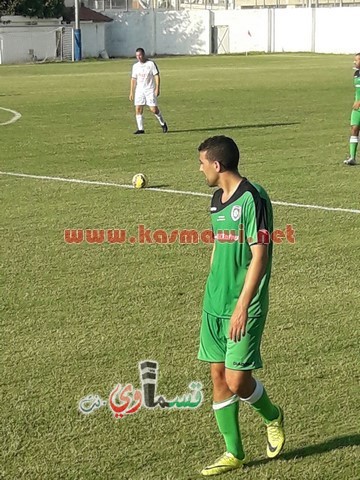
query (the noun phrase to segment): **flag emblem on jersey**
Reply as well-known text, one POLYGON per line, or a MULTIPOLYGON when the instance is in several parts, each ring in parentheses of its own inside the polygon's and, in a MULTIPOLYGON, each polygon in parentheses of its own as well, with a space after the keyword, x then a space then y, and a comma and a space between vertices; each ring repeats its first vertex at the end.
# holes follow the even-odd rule
POLYGON ((236 221, 240 219, 241 215, 241 206, 236 205, 232 208, 231 212, 231 216, 232 220, 236 221))

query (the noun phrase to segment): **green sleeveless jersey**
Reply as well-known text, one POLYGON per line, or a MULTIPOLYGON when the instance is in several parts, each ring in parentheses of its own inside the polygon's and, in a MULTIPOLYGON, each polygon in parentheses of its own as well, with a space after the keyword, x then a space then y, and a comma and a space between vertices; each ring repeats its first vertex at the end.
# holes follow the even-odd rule
POLYGON ((221 199, 223 191, 219 189, 214 193, 211 204, 211 219, 215 245, 213 260, 206 285, 203 308, 207 313, 222 318, 231 317, 244 285, 245 279, 252 257, 250 246, 259 243, 268 243, 268 262, 265 274, 248 310, 249 317, 257 317, 266 315, 268 308, 268 287, 271 273, 272 255, 272 244, 269 239, 273 229, 273 216, 271 202, 265 190, 259 185, 250 183, 245 177, 235 192, 227 202, 222 203, 221 199))
POLYGON ((354 73, 354 77, 355 95, 355 101, 360 101, 360 71, 358 68, 354 73))

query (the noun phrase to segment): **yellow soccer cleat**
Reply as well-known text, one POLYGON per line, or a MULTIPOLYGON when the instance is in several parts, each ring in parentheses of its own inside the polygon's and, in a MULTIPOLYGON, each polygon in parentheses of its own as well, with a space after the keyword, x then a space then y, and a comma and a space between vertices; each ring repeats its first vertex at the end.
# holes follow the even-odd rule
POLYGON ((274 458, 278 456, 282 450, 285 442, 284 423, 284 417, 283 412, 280 407, 276 407, 279 409, 279 417, 267 424, 267 456, 270 458, 274 458))
POLYGON ((246 463, 246 459, 241 460, 237 459, 234 455, 226 451, 222 456, 217 459, 213 464, 206 467, 201 471, 201 475, 206 476, 211 476, 221 474, 233 470, 238 469, 246 463))

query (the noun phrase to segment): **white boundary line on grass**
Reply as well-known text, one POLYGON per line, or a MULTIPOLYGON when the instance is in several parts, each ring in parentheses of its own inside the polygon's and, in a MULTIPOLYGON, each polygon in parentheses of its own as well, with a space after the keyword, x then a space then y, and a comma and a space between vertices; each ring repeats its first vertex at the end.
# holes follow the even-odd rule
MULTIPOLYGON (((30 178, 41 180, 59 181, 63 182, 101 186, 112 186, 120 188, 133 189, 133 185, 120 184, 116 183, 96 181, 77 179, 59 177, 36 175, 11 172, 0 172, 0 175, 4 175, 17 177, 30 178)), ((273 201, 272 203, 276 205, 312 209, 330 211, 334 211, 358 214, 360 214, 360 210, 356 209, 352 209, 314 205, 293 203, 289 202, 273 201)), ((165 193, 188 195, 203 197, 210 197, 213 195, 199 192, 184 191, 151 187, 148 187, 147 190, 165 193)))
POLYGON ((9 121, 2 123, 0 123, 0 126, 8 125, 14 123, 21 118, 22 115, 18 112, 13 110, 1 107, 0 108, 0 109, 11 113, 13 114, 13 117, 9 121))

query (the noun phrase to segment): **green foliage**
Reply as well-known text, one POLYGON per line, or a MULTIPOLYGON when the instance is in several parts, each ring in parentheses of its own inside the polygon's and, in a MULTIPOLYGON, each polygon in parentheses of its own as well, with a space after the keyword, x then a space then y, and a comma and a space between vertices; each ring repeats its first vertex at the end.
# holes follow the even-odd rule
POLYGON ((62 14, 64 10, 64 0, 0 0, 0 15, 18 15, 42 18, 59 18, 62 14))

